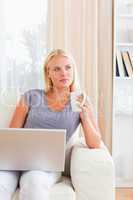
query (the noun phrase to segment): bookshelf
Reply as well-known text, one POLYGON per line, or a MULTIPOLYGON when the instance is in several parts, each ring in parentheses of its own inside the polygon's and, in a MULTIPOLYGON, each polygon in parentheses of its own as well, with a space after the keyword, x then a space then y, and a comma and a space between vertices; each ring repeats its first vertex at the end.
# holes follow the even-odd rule
POLYGON ((112 152, 115 163, 116 173, 116 187, 133 187, 133 147, 133 0, 116 0, 115 5, 115 34, 115 39, 114 43, 115 47, 115 51, 114 56, 115 56, 114 77, 114 97, 113 101, 114 103, 113 110, 114 114, 113 123, 112 152))

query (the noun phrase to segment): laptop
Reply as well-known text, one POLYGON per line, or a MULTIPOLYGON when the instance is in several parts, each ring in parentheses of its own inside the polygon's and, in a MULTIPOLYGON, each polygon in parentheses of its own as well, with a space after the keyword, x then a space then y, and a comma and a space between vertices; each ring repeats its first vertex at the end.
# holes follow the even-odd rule
POLYGON ((66 129, 41 129, 13 128, 3 128, 1 129, 0 130, 0 170, 34 170, 57 171, 64 171, 65 159, 66 133, 66 129))

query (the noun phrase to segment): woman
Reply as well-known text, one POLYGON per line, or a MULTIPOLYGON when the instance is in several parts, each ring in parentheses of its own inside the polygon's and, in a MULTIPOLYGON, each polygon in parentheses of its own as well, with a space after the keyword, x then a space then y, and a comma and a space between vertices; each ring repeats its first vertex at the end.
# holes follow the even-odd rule
MULTIPOLYGON (((89 148, 99 148, 100 146, 101 138, 100 133, 93 116, 91 104, 86 99, 85 104, 81 106, 81 112, 73 112, 70 105, 70 94, 72 91, 76 91, 78 85, 77 83, 76 68, 75 63, 72 57, 64 51, 60 49, 58 49, 51 52, 48 56, 46 60, 44 65, 45 85, 45 90, 39 90, 37 89, 28 91, 21 97, 20 101, 17 106, 13 116, 10 124, 10 128, 63 128, 67 129, 67 142, 69 142, 80 123, 80 121, 82 125, 86 143, 89 148)), ((19 194, 19 200, 42 200, 47 199, 48 195, 48 189, 54 184, 61 179, 61 173, 48 172, 42 171, 28 171, 20 173, 15 171, 11 172, 0 171, 0 199, 12 200, 11 198, 16 189, 19 180, 20 191, 19 194)), ((78 100, 80 101, 80 97, 78 100)))

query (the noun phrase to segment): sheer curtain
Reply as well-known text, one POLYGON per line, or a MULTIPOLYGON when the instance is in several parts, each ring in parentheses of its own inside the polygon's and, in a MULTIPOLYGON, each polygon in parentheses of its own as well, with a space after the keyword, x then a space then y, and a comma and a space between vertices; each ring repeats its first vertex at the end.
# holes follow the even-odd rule
POLYGON ((44 56, 47 51, 47 28, 48 24, 47 19, 48 0, 25 0, 21 1, 15 0, 9 1, 11 0, 6 0, 1 3, 1 8, 3 12, 0 17, 2 22, 1 29, 3 34, 0 38, 3 44, 1 48, 2 58, 0 68, 1 73, 0 74, 0 88, 4 89, 11 88, 19 88, 23 91, 33 88, 39 88, 43 87, 43 76, 42 65, 44 60, 44 56))

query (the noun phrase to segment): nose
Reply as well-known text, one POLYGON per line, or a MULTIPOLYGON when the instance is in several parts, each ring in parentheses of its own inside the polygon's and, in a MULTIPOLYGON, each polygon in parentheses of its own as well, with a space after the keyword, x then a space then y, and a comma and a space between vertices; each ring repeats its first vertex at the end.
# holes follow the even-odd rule
POLYGON ((67 70, 64 68, 61 69, 61 74, 63 75, 67 73, 67 70))

